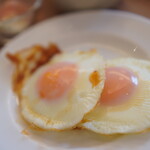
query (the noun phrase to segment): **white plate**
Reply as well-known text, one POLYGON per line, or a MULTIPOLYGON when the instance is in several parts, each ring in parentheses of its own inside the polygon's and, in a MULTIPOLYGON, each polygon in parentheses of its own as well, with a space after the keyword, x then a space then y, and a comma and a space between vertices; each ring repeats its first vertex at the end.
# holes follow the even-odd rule
POLYGON ((25 136, 20 132, 25 128, 25 124, 18 118, 17 111, 17 105, 15 97, 12 92, 10 83, 11 81, 11 75, 13 68, 10 62, 4 57, 7 51, 14 52, 18 50, 38 43, 46 45, 50 42, 54 42, 58 44, 62 50, 70 51, 78 49, 82 49, 84 50, 92 48, 96 48, 101 51, 101 54, 108 59, 116 57, 128 57, 126 56, 136 57, 144 59, 150 59, 150 22, 148 19, 129 13, 117 11, 88 11, 76 13, 58 17, 48 20, 33 27, 18 36, 5 46, 1 54, 0 59, 0 129, 0 150, 11 150, 9 149, 21 150, 61 150, 71 149, 78 150, 121 150, 127 149, 146 150, 150 150, 150 133, 145 133, 141 134, 111 137, 103 136, 87 131, 70 131, 57 133, 55 132, 44 132, 30 131, 30 136, 25 136))

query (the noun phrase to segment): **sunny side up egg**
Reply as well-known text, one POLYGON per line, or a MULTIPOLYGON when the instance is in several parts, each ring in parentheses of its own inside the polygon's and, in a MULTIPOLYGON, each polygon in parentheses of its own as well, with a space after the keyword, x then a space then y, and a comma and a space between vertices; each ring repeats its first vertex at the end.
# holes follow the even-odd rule
POLYGON ((62 130, 72 128, 83 119, 83 116, 90 111, 97 103, 104 85, 105 72, 104 69, 104 62, 102 58, 95 50, 90 50, 92 51, 88 51, 82 52, 80 51, 72 53, 61 53, 56 55, 45 65, 41 67, 33 74, 31 76, 25 83, 22 89, 21 95, 21 110, 23 118, 30 123, 31 123, 40 128, 47 130, 62 130))
POLYGON ((132 58, 125 58, 121 59, 111 60, 106 63, 106 78, 104 88, 99 101, 96 107, 89 113, 85 116, 82 122, 79 126, 80 127, 88 129, 98 133, 105 134, 129 133, 140 132, 150 128, 150 61, 139 60, 132 58))

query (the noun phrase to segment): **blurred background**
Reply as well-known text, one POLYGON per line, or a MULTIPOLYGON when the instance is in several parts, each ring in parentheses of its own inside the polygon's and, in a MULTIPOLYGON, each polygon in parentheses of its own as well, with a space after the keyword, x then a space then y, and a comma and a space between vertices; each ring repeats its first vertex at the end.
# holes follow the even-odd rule
POLYGON ((0 0, 0 47, 4 46, 4 44, 8 42, 13 37, 29 27, 33 25, 46 19, 48 19, 54 17, 58 15, 77 11, 93 9, 113 9, 122 10, 139 14, 148 18, 150 18, 150 0, 0 0))

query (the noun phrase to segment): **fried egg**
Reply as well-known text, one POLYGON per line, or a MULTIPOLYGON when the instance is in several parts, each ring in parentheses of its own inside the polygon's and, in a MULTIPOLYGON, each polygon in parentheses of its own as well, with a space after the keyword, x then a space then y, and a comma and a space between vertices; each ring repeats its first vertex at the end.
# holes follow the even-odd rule
POLYGON ((106 78, 104 88, 99 101, 95 108, 89 113, 85 116, 82 122, 79 126, 93 131, 99 133, 103 134, 132 133, 140 132, 144 131, 150 127, 150 61, 134 59, 135 58, 123 58, 121 59, 111 60, 106 63, 106 70, 105 68, 106 78))
POLYGON ((94 50, 92 50, 83 52, 79 51, 71 53, 63 53, 57 54, 46 64, 36 70, 24 84, 21 93, 21 112, 24 119, 29 122, 42 129, 49 130, 62 130, 72 128, 83 119, 83 116, 90 111, 97 103, 104 85, 105 72, 104 69, 104 62, 101 56, 94 50))

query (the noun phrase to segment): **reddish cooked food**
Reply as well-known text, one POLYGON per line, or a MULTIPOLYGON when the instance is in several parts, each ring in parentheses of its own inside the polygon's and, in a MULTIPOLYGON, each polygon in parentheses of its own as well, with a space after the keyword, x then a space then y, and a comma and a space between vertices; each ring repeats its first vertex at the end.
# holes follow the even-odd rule
POLYGON ((13 74, 13 89, 19 97, 20 95, 20 91, 22 87, 25 80, 35 71, 41 66, 45 64, 56 54, 61 52, 59 48, 54 44, 52 44, 47 47, 46 48, 39 45, 36 45, 30 48, 22 50, 13 54, 8 53, 7 56, 10 61, 15 64, 16 68, 13 74))
POLYGON ((96 71, 94 71, 90 76, 90 78, 89 79, 92 84, 93 88, 94 87, 98 85, 100 81, 100 77, 98 72, 96 71))

